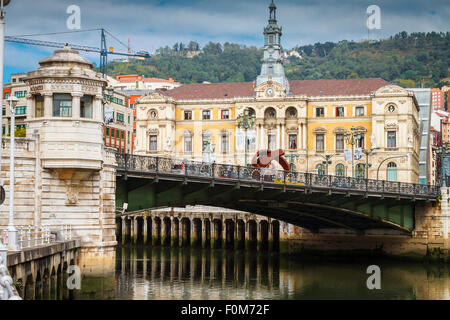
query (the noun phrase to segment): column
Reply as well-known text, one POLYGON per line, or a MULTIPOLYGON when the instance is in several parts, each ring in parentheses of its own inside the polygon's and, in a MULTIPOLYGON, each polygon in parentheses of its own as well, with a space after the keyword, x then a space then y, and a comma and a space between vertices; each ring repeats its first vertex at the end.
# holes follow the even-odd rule
POLYGON ((143 236, 142 242, 144 245, 147 244, 148 238, 148 224, 147 217, 145 214, 143 217, 143 225, 142 238, 143 236))
POLYGON ((302 131, 303 125, 304 124, 300 123, 298 125, 298 135, 297 140, 298 146, 299 148, 297 149, 301 150, 305 149, 303 142, 303 136, 302 131))
POLYGON ((306 123, 303 123, 302 127, 303 135, 302 133, 303 147, 306 151, 308 147, 307 146, 307 136, 306 127, 306 123))
POLYGON ((207 246, 207 241, 210 240, 209 236, 207 234, 206 221, 208 221, 208 219, 202 219, 202 248, 206 248, 210 246, 207 246))
POLYGON ((34 118, 35 112, 34 113, 33 95, 28 93, 26 96, 27 100, 26 105, 27 119, 31 119, 34 118))
POLYGON ((259 149, 263 149, 265 148, 264 143, 264 135, 265 137, 264 129, 263 125, 260 125, 260 144, 259 149))
POLYGON ((283 124, 281 124, 281 133, 280 131, 281 139, 281 149, 285 150, 284 149, 286 148, 285 143, 285 125, 283 124))
MULTIPOLYGON (((175 224, 175 219, 174 217, 170 217, 171 221, 171 245, 174 247, 178 247, 179 245, 179 239, 178 232, 179 234, 178 228, 179 230, 179 225, 177 227, 175 224)), ((179 221, 177 222, 179 223, 179 221)))
POLYGON ((131 239, 133 244, 136 244, 137 242, 138 224, 137 217, 132 217, 131 226, 131 239))
POLYGON ((277 145, 278 149, 282 148, 281 143, 281 124, 277 124, 277 145))
POLYGON ((126 244, 127 236, 127 234, 126 217, 122 216, 121 219, 122 236, 121 242, 123 243, 121 244, 126 244))
POLYGON ((82 93, 72 93, 72 116, 75 120, 76 119, 80 118, 80 98, 82 97, 82 93))
POLYGON ((244 220, 244 234, 245 232, 244 247, 245 249, 249 249, 250 237, 250 225, 248 220, 244 220))
POLYGON ((255 152, 260 149, 260 126, 258 123, 256 126, 256 130, 255 147, 255 152))
POLYGON ((103 96, 101 95, 96 95, 93 100, 93 119, 99 121, 103 121, 103 105, 102 100, 103 102, 103 96))
POLYGON ((272 250, 273 246, 273 228, 271 219, 270 218, 266 221, 268 221, 268 246, 269 250, 272 250))
POLYGON ((53 113, 53 104, 52 106, 53 100, 53 94, 51 93, 42 93, 42 94, 44 97, 44 115, 47 119, 47 117, 52 117, 53 113))
POLYGON ((256 221, 257 238, 257 249, 259 250, 261 249, 262 239, 262 238, 261 221, 256 221))
POLYGON ((152 217, 152 244, 153 246, 160 245, 159 236, 160 238, 160 230, 157 229, 160 227, 157 222, 158 219, 156 217, 152 217))

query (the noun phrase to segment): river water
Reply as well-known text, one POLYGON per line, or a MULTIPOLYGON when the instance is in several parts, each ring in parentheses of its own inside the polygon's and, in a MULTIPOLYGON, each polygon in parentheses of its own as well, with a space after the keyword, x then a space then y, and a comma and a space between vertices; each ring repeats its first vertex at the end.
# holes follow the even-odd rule
POLYGON ((450 266, 443 264, 428 264, 397 262, 377 259, 356 260, 349 262, 305 261, 296 256, 282 255, 276 253, 251 251, 216 250, 154 247, 118 247, 116 257, 116 271, 102 277, 83 276, 81 284, 82 288, 70 294, 70 299, 130 299, 134 300, 181 299, 450 299, 450 266), (379 265, 381 272, 381 289, 368 290, 366 282, 369 276, 366 269, 370 265, 379 265))

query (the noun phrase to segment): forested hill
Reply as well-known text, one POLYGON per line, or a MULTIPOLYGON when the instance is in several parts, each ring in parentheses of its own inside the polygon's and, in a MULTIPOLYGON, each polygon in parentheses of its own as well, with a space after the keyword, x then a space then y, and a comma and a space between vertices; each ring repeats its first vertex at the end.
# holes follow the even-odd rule
MULTIPOLYGON (((388 81, 407 87, 419 87, 422 80, 425 87, 439 87, 449 80, 450 54, 450 33, 411 33, 402 32, 388 39, 372 42, 364 42, 342 41, 335 43, 330 42, 301 46, 285 51, 290 52, 294 50, 300 53, 301 58, 292 56, 284 61, 287 76, 289 80, 365 78, 380 77, 388 81)), ((127 74, 137 74, 149 77, 173 78, 182 83, 221 82, 239 82, 255 80, 260 71, 263 49, 227 43, 223 44, 210 42, 201 49, 196 42, 191 41, 188 45, 180 44, 158 49, 157 54, 143 61, 133 59, 129 62, 111 62, 108 66, 108 73, 112 75, 127 74)))

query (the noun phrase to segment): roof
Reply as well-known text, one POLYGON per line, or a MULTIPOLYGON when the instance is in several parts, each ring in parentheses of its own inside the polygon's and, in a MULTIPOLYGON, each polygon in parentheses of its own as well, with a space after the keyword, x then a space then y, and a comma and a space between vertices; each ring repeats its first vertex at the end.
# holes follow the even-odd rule
POLYGON ((93 64, 87 59, 79 55, 79 51, 71 49, 67 44, 64 48, 54 51, 53 55, 45 58, 39 61, 40 67, 48 66, 52 65, 56 63, 62 63, 70 65, 74 63, 81 65, 87 66, 89 69, 93 69, 93 64))
MULTIPOLYGON (((297 80, 289 81, 291 91, 295 95, 318 96, 338 96, 361 95, 367 95, 390 83, 380 78, 369 78, 367 79, 324 80, 297 80)), ((165 91, 157 91, 162 94, 177 99, 189 100, 198 99, 214 99, 244 97, 253 97, 254 93, 253 82, 239 83, 185 84, 180 87, 165 91)))

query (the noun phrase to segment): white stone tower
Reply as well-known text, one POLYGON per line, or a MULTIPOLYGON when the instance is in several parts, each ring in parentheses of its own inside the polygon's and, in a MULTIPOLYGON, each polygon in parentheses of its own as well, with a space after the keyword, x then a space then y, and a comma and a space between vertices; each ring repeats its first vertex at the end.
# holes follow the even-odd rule
POLYGON ((277 25, 276 14, 276 7, 273 0, 269 7, 270 12, 268 24, 264 29, 264 34, 265 40, 263 61, 260 75, 256 79, 256 87, 263 83, 269 81, 277 82, 284 87, 287 94, 289 91, 289 84, 285 75, 284 68, 281 58, 281 44, 282 28, 277 25))

